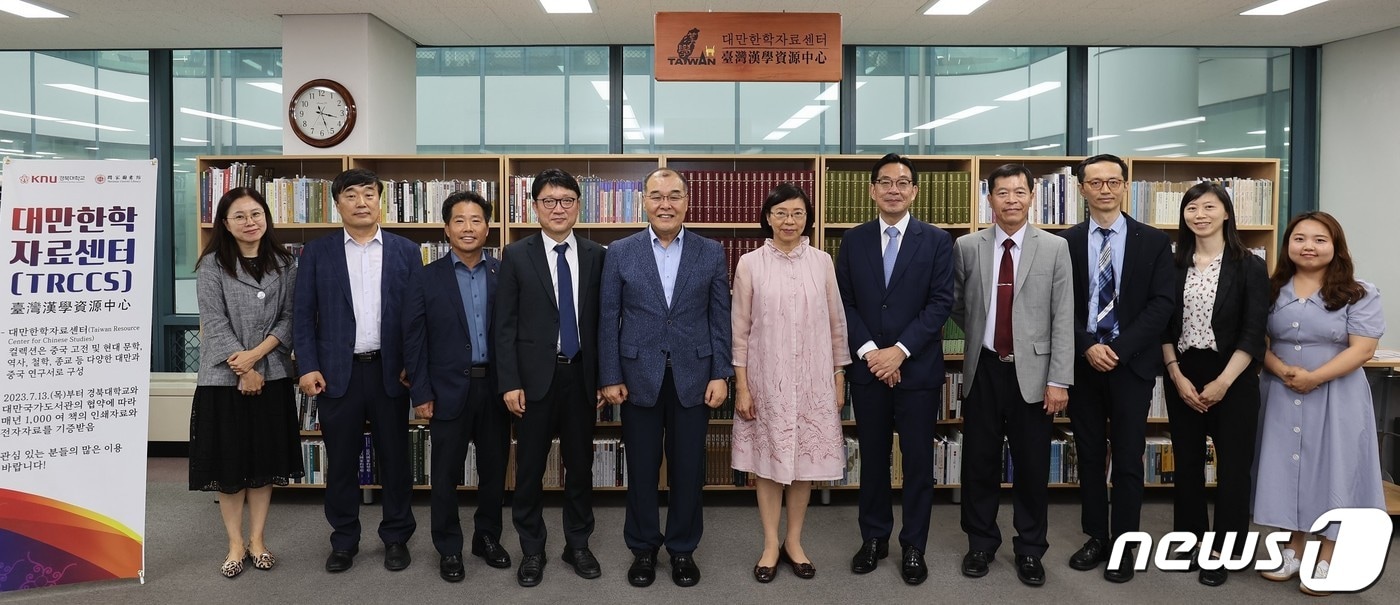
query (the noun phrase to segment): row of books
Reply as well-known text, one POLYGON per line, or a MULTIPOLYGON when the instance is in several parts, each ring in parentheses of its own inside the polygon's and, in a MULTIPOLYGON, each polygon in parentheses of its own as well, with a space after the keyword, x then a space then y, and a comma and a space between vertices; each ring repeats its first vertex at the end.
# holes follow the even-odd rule
POLYGON ((779 184, 789 183, 804 191, 816 207, 816 172, 812 170, 760 171, 678 170, 678 174, 686 178, 689 190, 687 221, 701 223, 740 223, 757 224, 761 219, 761 209, 769 193, 779 184))
POLYGON ((1271 225, 1273 218, 1273 181, 1266 179, 1231 178, 1201 178, 1187 181, 1135 181, 1131 183, 1129 214, 1137 220, 1154 224, 1174 226, 1178 224, 1182 199, 1185 192, 1202 181, 1214 181, 1220 183, 1231 197, 1235 210, 1237 225, 1271 225))
POLYGON ((476 192, 494 206, 499 198, 498 184, 495 180, 473 179, 460 179, 438 180, 387 180, 381 181, 384 187, 380 202, 384 223, 443 223, 442 204, 452 194, 463 191, 476 192))
MULTIPOLYGON (((941 171, 937 172, 920 172, 917 179, 918 192, 910 207, 912 214, 925 222, 940 224, 962 224, 970 222, 971 206, 971 173, 966 171, 941 171)), ((877 209, 871 195, 870 171, 829 170, 826 174, 823 200, 825 205, 824 214, 827 223, 858 223, 872 220, 876 217, 877 209)))
MULTIPOLYGON (((1071 167, 1062 167, 1054 172, 1037 178, 1031 185, 1032 191, 1027 210, 1029 223, 1037 224, 1075 224, 1085 219, 1086 207, 1079 193, 1079 184, 1071 167)), ((979 184, 979 223, 990 223, 994 218, 988 199, 990 194, 990 186, 987 180, 981 180, 979 184)))
MULTIPOLYGON (((643 200, 644 191, 642 182, 638 180, 618 179, 607 179, 595 176, 576 176, 581 191, 577 202, 579 211, 579 223, 637 223, 646 221, 643 200)), ((536 223, 537 219, 532 191, 535 176, 511 175, 508 179, 509 192, 508 217, 511 222, 536 223)), ((695 222, 694 216, 688 214, 687 219, 695 222)))

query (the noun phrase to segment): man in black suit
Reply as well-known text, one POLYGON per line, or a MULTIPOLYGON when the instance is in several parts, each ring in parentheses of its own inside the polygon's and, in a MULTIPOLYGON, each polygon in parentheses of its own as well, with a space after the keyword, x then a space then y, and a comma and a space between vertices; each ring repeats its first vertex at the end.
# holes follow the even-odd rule
MULTIPOLYGON (((1138 530, 1143 489, 1146 420, 1156 377, 1162 366, 1161 336, 1173 309, 1173 269, 1169 236, 1129 217, 1121 211, 1128 187, 1126 162, 1116 156, 1105 154, 1087 158, 1075 168, 1081 192, 1088 205, 1090 218, 1061 234, 1069 243, 1073 267, 1075 306, 1075 378, 1068 408, 1076 445, 1080 482, 1081 526, 1090 539, 1070 559, 1070 567, 1084 572, 1109 559, 1113 537, 1138 530), (1109 493, 1105 482, 1107 455, 1106 440, 1112 443, 1112 508, 1110 520, 1109 493)), ((1122 583, 1134 578, 1131 564, 1104 571, 1105 580, 1122 583)))
POLYGON ((872 167, 869 194, 879 209, 879 218, 850 229, 843 238, 835 269, 847 321, 852 358, 861 360, 850 367, 850 378, 860 450, 869 464, 862 464, 859 512, 862 545, 851 561, 852 572, 863 574, 873 571, 888 552, 888 541, 893 529, 890 468, 885 462, 891 455, 893 432, 899 432, 905 482, 902 487, 903 521, 898 540, 902 548, 901 575, 906 584, 920 584, 928 577, 924 554, 928 535, 933 494, 934 433, 945 374, 941 331, 951 312, 954 296, 952 238, 943 230, 914 218, 908 210, 918 193, 917 174, 910 159, 889 153, 872 167))
POLYGON ((517 575, 520 586, 538 586, 545 566, 546 529, 542 517, 542 481, 552 440, 557 434, 566 478, 563 518, 566 545, 562 557, 582 578, 593 579, 602 575, 599 564, 587 545, 595 524, 591 505, 594 421, 601 401, 597 386, 599 293, 605 248, 572 232, 579 216, 580 188, 575 178, 562 170, 547 169, 535 176, 531 195, 542 231, 510 244, 504 252, 494 313, 498 386, 509 411, 517 416, 516 482, 513 500, 513 521, 520 538, 523 556, 517 575))
POLYGON ((417 527, 412 513, 408 426, 408 401, 403 360, 401 311, 402 293, 409 276, 422 268, 420 248, 408 239, 384 231, 379 225, 382 184, 373 171, 353 169, 340 173, 331 183, 331 193, 342 219, 343 231, 308 242, 300 256, 293 321, 300 390, 307 396, 318 396, 318 409, 328 461, 324 512, 333 530, 330 538, 332 551, 324 566, 331 573, 349 570, 357 553, 361 529, 359 511, 361 491, 358 473, 367 421, 372 436, 384 513, 377 533, 385 545, 384 567, 392 571, 404 570, 412 561, 406 544, 417 527))
POLYGON ((491 321, 499 261, 483 253, 489 229, 492 206, 477 193, 465 191, 450 195, 443 203, 444 231, 452 252, 426 266, 409 280, 404 306, 405 363, 417 416, 428 419, 432 438, 431 469, 431 526, 433 542, 440 555, 440 576, 449 583, 464 579, 462 530, 458 513, 457 487, 462 481, 469 442, 475 442, 479 483, 472 552, 496 568, 510 567, 510 556, 500 543, 506 467, 509 451, 509 420, 495 387, 490 365, 493 354, 491 321))

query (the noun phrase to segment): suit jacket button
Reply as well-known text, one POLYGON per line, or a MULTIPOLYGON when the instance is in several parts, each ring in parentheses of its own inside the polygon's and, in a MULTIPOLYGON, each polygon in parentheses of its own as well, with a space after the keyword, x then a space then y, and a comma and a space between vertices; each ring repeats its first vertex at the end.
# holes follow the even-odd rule
POLYGON ((882 309, 888 309, 888 305, 882 305, 882 309))

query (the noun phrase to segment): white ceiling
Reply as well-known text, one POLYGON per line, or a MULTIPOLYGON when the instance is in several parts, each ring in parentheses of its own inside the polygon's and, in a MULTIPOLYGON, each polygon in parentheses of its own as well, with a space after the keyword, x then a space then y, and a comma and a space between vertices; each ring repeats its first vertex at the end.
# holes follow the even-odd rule
POLYGON ((844 44, 959 46, 1120 46, 1311 46, 1400 27, 1400 0, 1335 0, 1283 17, 1242 17, 1237 13, 1263 4, 1267 0, 992 0, 970 16, 927 17, 919 13, 928 0, 592 0, 598 12, 590 15, 545 15, 537 0, 39 0, 44 4, 74 15, 74 19, 30 20, 0 12, 0 49, 21 50, 60 49, 201 48, 280 47, 283 39, 280 14, 371 13, 424 46, 652 44, 653 14, 658 11, 779 11, 843 13, 844 44))

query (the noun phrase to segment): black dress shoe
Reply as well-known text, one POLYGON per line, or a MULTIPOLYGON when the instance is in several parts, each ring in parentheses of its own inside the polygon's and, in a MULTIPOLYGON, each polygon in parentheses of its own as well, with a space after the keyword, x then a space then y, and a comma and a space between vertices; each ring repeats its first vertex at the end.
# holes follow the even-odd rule
POLYGON ((481 558, 491 567, 501 569, 510 568, 511 560, 509 553, 499 542, 497 538, 482 534, 477 534, 473 539, 471 553, 481 558))
POLYGON ((459 582, 463 580, 465 576, 463 561, 460 554, 442 556, 440 560, 440 575, 442 579, 448 582, 459 582))
POLYGON ((814 578, 816 574, 816 570, 814 566, 810 561, 802 563, 795 562, 783 546, 780 546, 779 555, 780 561, 786 561, 789 565, 793 573, 798 577, 804 579, 810 579, 814 578))
POLYGON ((1086 571, 1096 568, 1099 564, 1107 561, 1110 553, 1108 545, 1102 540, 1095 538, 1090 538, 1081 548, 1072 555, 1069 561, 1069 567, 1079 571, 1086 571))
POLYGON ((877 568, 879 559, 885 559, 888 555, 888 540, 879 538, 873 538, 865 541, 852 559, 851 566, 852 572, 860 574, 870 573, 877 568))
POLYGON ((353 549, 351 550, 333 550, 326 561, 325 566, 326 571, 332 573, 344 572, 352 567, 357 550, 353 549))
POLYGON ((1212 587, 1222 586, 1228 579, 1229 573, 1224 567, 1214 570, 1200 569, 1198 577, 1198 580, 1201 584, 1212 587))
POLYGON ((647 587, 653 583, 655 578, 656 556, 656 551, 634 551, 634 560, 628 571, 628 583, 636 587, 647 587))
POLYGON ((922 551, 914 546, 905 546, 903 549, 901 567, 901 576, 905 583, 911 585, 919 585, 927 579, 928 571, 922 551))
POLYGON ((672 576, 673 581, 677 586, 684 587, 688 587, 695 586, 699 581, 701 576, 700 571, 691 554, 676 554, 671 556, 672 576))
POLYGON ((1121 559, 1119 567, 1115 570, 1112 566, 1112 563, 1105 567, 1103 574, 1105 580, 1116 583, 1125 583, 1132 580, 1135 576, 1134 561, 1135 560, 1132 549, 1125 549, 1125 556, 1121 559))
POLYGON ((989 571, 989 564, 993 559, 993 555, 986 551, 972 550, 965 555, 962 565, 962 575, 972 578, 980 578, 987 575, 989 571))
POLYGON ((770 583, 776 578, 776 567, 767 567, 755 565, 753 571, 754 579, 760 583, 770 583))
POLYGON ((538 585, 542 580, 543 574, 543 570, 546 564, 546 556, 542 553, 524 555, 517 571, 517 577, 519 585, 523 587, 533 587, 538 585))
POLYGON ((1018 578, 1023 584, 1030 586, 1042 586, 1045 582, 1045 571, 1039 557, 1028 555, 1016 555, 1017 574, 1018 578))
POLYGON ((1182 572, 1182 573, 1200 571, 1198 559, 1199 553, 1199 545, 1184 553, 1174 553, 1170 558, 1175 561, 1189 561, 1189 568, 1182 570, 1172 570, 1182 572))
POLYGON ((411 563, 411 554, 405 544, 396 542, 386 544, 384 563, 385 568, 391 571, 400 571, 407 568, 411 563))
POLYGON ((561 558, 566 563, 573 566, 577 575, 586 579, 595 579, 601 576, 601 569, 598 561, 588 548, 584 547, 577 549, 566 548, 561 558))

